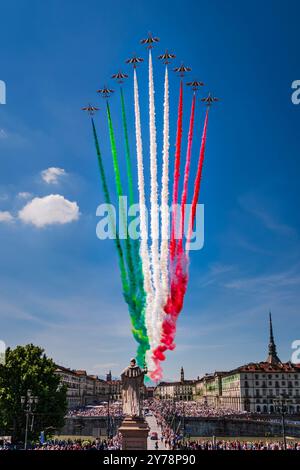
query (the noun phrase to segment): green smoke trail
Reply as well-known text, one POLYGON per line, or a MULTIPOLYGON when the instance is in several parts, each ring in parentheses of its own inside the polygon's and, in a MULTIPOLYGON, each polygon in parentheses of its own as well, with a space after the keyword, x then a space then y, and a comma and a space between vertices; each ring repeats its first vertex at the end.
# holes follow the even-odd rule
MULTIPOLYGON (((134 267, 131 242, 128 235, 127 225, 125 228, 125 210, 121 201, 121 223, 123 223, 124 233, 126 228, 125 246, 127 267, 130 286, 128 294, 125 295, 125 299, 128 305, 132 326, 132 332, 135 339, 139 344, 137 352, 137 360, 140 365, 143 365, 146 351, 149 347, 148 342, 148 338, 145 326, 142 312, 144 311, 145 297, 144 290, 141 295, 140 290, 137 285, 136 274, 134 267)), ((109 104, 107 101, 107 114, 111 147, 112 156, 114 169, 117 194, 119 198, 124 195, 122 187, 121 179, 114 133, 109 104)))
MULTIPOLYGON (((111 146, 111 150, 115 175, 116 188, 118 199, 124 195, 122 187, 121 179, 116 146, 114 133, 111 116, 109 104, 107 101, 107 113, 109 129, 109 133, 111 146)), ((126 258, 128 270, 128 274, 130 282, 130 288, 133 294, 136 290, 136 284, 134 272, 134 267, 132 257, 130 241, 128 234, 127 226, 125 223, 125 211, 123 201, 119 199, 121 206, 121 223, 123 226, 123 230, 126 234, 125 242, 126 258)))
MULTIPOLYGON (((139 252, 140 246, 139 240, 131 240, 132 252, 134 260, 136 281, 138 290, 137 299, 137 315, 140 315, 139 323, 140 327, 139 331, 141 335, 142 342, 139 347, 137 357, 138 362, 140 366, 144 365, 146 351, 150 348, 145 321, 145 312, 146 294, 144 290, 144 284, 142 264, 139 252)), ((121 101, 122 117, 125 145, 125 150, 127 174, 129 194, 129 199, 130 205, 134 205, 134 197, 133 182, 131 161, 129 144, 128 133, 124 96, 122 88, 120 88, 121 101)))
MULTIPOLYGON (((129 195, 129 199, 130 205, 134 205, 134 198, 133 181, 131 161, 129 144, 128 133, 128 129, 126 116, 124 95, 122 88, 120 88, 121 100, 122 116, 122 120, 124 133, 125 147, 126 162, 128 185, 129 195)), ((139 252, 140 245, 139 240, 132 240, 132 250, 134 259, 136 276, 136 280, 139 287, 143 292, 145 297, 142 267, 139 252)))
POLYGON ((128 185, 129 193, 129 199, 130 205, 134 205, 134 199, 133 182, 130 152, 128 134, 127 121, 126 117, 125 104, 123 92, 122 88, 120 88, 121 100, 122 114, 123 130, 124 128, 125 147, 126 163, 127 171, 128 185))
MULTIPOLYGON (((104 193, 104 197, 106 204, 111 204, 104 168, 98 139, 96 130, 93 118, 91 118, 94 139, 96 150, 98 162, 103 191, 104 193)), ((124 296, 127 296, 129 291, 129 287, 128 283, 126 270, 125 266, 123 253, 118 233, 114 225, 114 221, 110 220, 113 226, 113 230, 116 235, 115 240, 118 256, 119 265, 124 296)))

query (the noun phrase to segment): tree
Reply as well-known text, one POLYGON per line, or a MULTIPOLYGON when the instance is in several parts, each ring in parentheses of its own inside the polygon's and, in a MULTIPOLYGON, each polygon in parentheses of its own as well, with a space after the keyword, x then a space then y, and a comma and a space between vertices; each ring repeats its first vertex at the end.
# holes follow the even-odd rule
POLYGON ((0 364, 0 429, 7 435, 11 435, 14 441, 24 441, 26 417, 24 407, 21 403, 21 397, 27 395, 27 391, 31 390, 32 395, 38 397, 38 402, 33 409, 34 416, 33 429, 29 429, 28 435, 29 439, 36 439, 43 429, 49 435, 54 430, 62 427, 64 423, 64 417, 67 409, 66 390, 66 386, 61 386, 59 377, 55 373, 56 366, 52 359, 48 358, 44 353, 43 348, 29 344, 25 346, 18 346, 14 349, 6 348, 5 364, 0 364))

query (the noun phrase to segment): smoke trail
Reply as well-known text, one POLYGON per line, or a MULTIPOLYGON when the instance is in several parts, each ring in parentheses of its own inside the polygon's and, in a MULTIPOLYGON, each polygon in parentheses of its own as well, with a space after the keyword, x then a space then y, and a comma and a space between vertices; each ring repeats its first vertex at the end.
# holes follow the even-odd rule
MULTIPOLYGON (((160 253, 161 279, 161 302, 163 307, 166 304, 169 292, 169 282, 168 263, 169 251, 168 247, 169 241, 169 223, 170 223, 168 202, 169 198, 169 191, 168 187, 169 179, 169 92, 168 69, 166 65, 165 72, 164 94, 163 143, 163 161, 162 178, 161 201, 161 229, 162 233, 160 253)), ((156 355, 157 349, 157 344, 156 347, 152 352, 155 365, 155 369, 151 373, 151 377, 161 377, 161 369, 159 363, 159 359, 156 355)), ((161 308, 158 325, 159 329, 159 338, 160 340, 162 326, 165 314, 163 308, 161 308)))
POLYGON ((140 214, 140 231, 141 235, 140 254, 142 261, 142 265, 144 280, 144 288, 146 295, 146 305, 145 320, 150 346, 152 339, 152 326, 147 315, 147 309, 151 304, 153 296, 153 290, 151 278, 149 254, 148 251, 148 243, 147 216, 146 212, 145 195, 144 170, 141 128, 138 84, 136 71, 134 68, 134 100, 135 122, 136 146, 137 158, 138 180, 140 214))
MULTIPOLYGON (((131 318, 133 336, 139 344, 137 352, 137 359, 139 364, 143 365, 146 352, 149 347, 148 340, 142 313, 144 306, 144 300, 137 291, 134 267, 132 257, 130 240, 128 235, 127 224, 125 227, 125 210, 122 199, 121 201, 121 223, 123 224, 124 232, 126 228, 125 246, 127 269, 129 280, 129 292, 125 294, 125 299, 128 305, 131 318)), ((107 102, 107 112, 111 145, 117 192, 118 197, 123 195, 121 180, 114 134, 109 105, 107 102)))
MULTIPOLYGON (((118 257, 119 265, 124 297, 129 293, 129 288, 123 253, 119 238, 118 232, 117 231, 113 220, 111 218, 110 222, 113 228, 113 232, 116 234, 115 241, 118 257)), ((96 150, 100 174, 104 197, 106 204, 111 204, 107 183, 106 177, 103 164, 99 143, 95 126, 93 118, 91 118, 94 139, 96 150)))
POLYGON ((152 349, 159 344, 160 334, 160 326, 159 322, 160 318, 160 313, 162 308, 161 287, 160 272, 159 249, 159 224, 158 201, 157 167, 157 152, 156 133, 155 114, 154 89, 153 70, 151 48, 149 51, 149 120, 150 142, 150 173, 151 181, 150 202, 151 226, 151 264, 153 280, 154 296, 152 305, 147 304, 146 314, 149 318, 151 316, 153 340, 149 343, 152 349))
MULTIPOLYGON (((122 118, 123 127, 125 144, 125 148, 126 164, 128 185, 129 195, 129 202, 131 206, 134 204, 134 196, 133 181, 131 160, 130 153, 128 134, 128 129, 126 116, 125 103, 122 87, 120 87, 122 118)), ((139 240, 134 240, 130 240, 132 249, 132 254, 134 262, 135 271, 137 287, 143 292, 144 299, 143 300, 145 303, 145 294, 143 284, 143 276, 141 260, 139 252, 140 248, 140 244, 139 240)))
MULTIPOLYGON (((137 353, 137 361, 140 366, 144 366, 146 350, 150 349, 145 322, 145 311, 144 313, 146 298, 146 294, 144 290, 144 282, 141 258, 139 253, 140 247, 140 241, 131 239, 130 241, 131 245, 135 271, 137 289, 136 304, 136 311, 139 322, 139 331, 143 338, 143 343, 140 339, 140 343, 137 353)), ((134 196, 133 183, 132 170, 128 134, 128 129, 126 115, 124 95, 121 87, 120 89, 121 101, 122 117, 125 145, 126 164, 130 205, 134 205, 134 196)))
MULTIPOLYGON (((176 254, 176 259, 173 264, 174 268, 171 278, 171 286, 169 298, 164 308, 166 315, 162 325, 162 334, 160 344, 154 352, 156 368, 150 375, 153 380, 160 380, 162 376, 162 371, 160 362, 165 360, 165 351, 172 350, 176 347, 174 342, 176 334, 177 319, 182 309, 188 281, 188 251, 184 252, 180 243, 176 254)), ((189 223, 188 233, 186 246, 186 250, 188 250, 189 242, 192 233, 193 227, 195 221, 196 207, 198 200, 204 159, 207 129, 209 108, 207 108, 202 137, 197 172, 195 180, 194 191, 192 203, 192 208, 189 223)))
POLYGON ((162 289, 162 301, 164 306, 167 299, 169 288, 168 263, 168 248, 169 226, 170 221, 168 204, 169 198, 169 191, 168 187, 169 183, 169 92, 168 69, 166 65, 165 73, 164 96, 164 114, 163 137, 163 160, 162 179, 161 202, 161 230, 162 236, 160 252, 161 273, 162 289))
POLYGON ((185 211, 185 206, 187 201, 188 187, 189 176, 190 170, 191 157, 193 134, 194 125, 195 107, 196 95, 194 91, 192 102, 188 136, 188 141, 186 157, 184 176, 183 191, 182 190, 181 209, 180 230, 179 249, 180 253, 182 252, 184 231, 185 211))
POLYGON ((179 100, 178 109, 177 125, 176 140, 175 161, 174 174, 173 191, 172 210, 172 225, 170 245, 170 257, 172 261, 175 255, 176 245, 176 237, 175 239, 176 231, 176 207, 178 200, 178 192, 180 172, 181 143, 182 139, 182 128, 183 106, 183 84, 181 79, 180 84, 179 100))
POLYGON ((111 150, 112 155, 116 186, 117 195, 119 199, 120 204, 121 216, 121 223, 123 227, 123 231, 126 235, 125 240, 126 260, 128 269, 128 275, 130 282, 130 289, 133 296, 136 290, 136 283, 134 273, 134 268, 132 258, 130 242, 128 235, 126 220, 125 210, 122 197, 124 195, 121 182, 120 170, 118 161, 117 152, 112 122, 109 104, 107 101, 107 112, 111 150))
POLYGON ((207 107, 201 143, 199 158, 197 172, 195 180, 194 191, 192 202, 192 206, 191 211, 189 223, 188 233, 186 245, 186 250, 189 251, 189 245, 192 233, 195 220, 196 208, 199 196, 201 180, 203 166, 205 151, 206 140, 207 130, 208 121, 209 107, 207 107))
POLYGON ((180 84, 177 120, 174 173, 172 207, 172 216, 170 248, 170 276, 171 290, 164 308, 166 315, 161 326, 160 343, 156 345, 153 354, 155 365, 155 369, 150 373, 150 377, 154 380, 160 379, 162 375, 160 361, 165 360, 164 352, 168 349, 174 349, 174 340, 176 329, 176 313, 174 310, 174 304, 176 303, 177 287, 179 288, 180 284, 178 280, 178 275, 180 278, 180 263, 175 259, 177 242, 176 237, 177 228, 176 216, 180 173, 181 147, 182 135, 183 103, 183 83, 181 79, 180 84))
POLYGON ((130 152, 128 134, 127 120, 126 117, 125 104, 123 92, 122 88, 120 88, 121 101, 122 115, 122 120, 124 133, 125 145, 126 164, 127 172, 128 183, 129 195, 129 199, 130 205, 134 205, 134 197, 133 182, 130 152))
POLYGON ((190 167, 192 144, 194 123, 195 107, 195 93, 192 100, 189 128, 187 149, 184 176, 184 181, 181 202, 180 237, 176 250, 176 240, 175 243, 175 252, 171 261, 171 292, 165 307, 167 315, 162 324, 162 332, 160 344, 155 350, 153 355, 155 359, 156 369, 151 373, 151 378, 157 380, 162 377, 162 371, 160 363, 165 359, 164 352, 168 349, 174 349, 175 346, 174 341, 176 333, 176 326, 177 318, 182 308, 188 281, 188 265, 186 256, 183 250, 183 241, 184 227, 185 207, 187 196, 190 167))

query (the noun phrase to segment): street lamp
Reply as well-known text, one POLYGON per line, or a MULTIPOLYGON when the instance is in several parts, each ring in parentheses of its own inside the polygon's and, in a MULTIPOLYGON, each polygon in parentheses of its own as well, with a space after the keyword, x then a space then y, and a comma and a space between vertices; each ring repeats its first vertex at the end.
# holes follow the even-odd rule
POLYGON ((275 409, 281 414, 282 434, 284 446, 284 450, 288 449, 287 448, 286 438, 285 419, 285 415, 287 412, 287 403, 291 401, 290 399, 287 399, 285 394, 281 394, 280 398, 275 398, 274 401, 275 405, 275 409))
POLYGON ((25 437, 24 446, 24 450, 28 450, 27 449, 28 434, 29 420, 30 415, 32 418, 31 426, 31 430, 32 430, 33 424, 33 419, 34 415, 32 411, 33 405, 37 404, 38 402, 38 397, 34 396, 31 394, 31 390, 27 390, 26 396, 21 396, 21 403, 24 409, 24 411, 26 416, 25 437))
POLYGON ((108 440, 110 437, 110 408, 111 390, 111 385, 109 382, 109 391, 107 405, 107 434, 108 440))

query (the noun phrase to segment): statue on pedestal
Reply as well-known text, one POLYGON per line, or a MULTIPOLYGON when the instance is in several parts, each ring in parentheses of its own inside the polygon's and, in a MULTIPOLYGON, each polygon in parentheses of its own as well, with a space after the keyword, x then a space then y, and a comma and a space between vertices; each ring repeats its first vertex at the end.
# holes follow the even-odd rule
POLYGON ((132 358, 128 367, 123 371, 121 375, 122 387, 122 392, 123 412, 125 416, 134 417, 142 417, 142 406, 140 398, 141 387, 143 386, 145 373, 147 375, 147 368, 142 369, 136 364, 136 360, 132 358))

